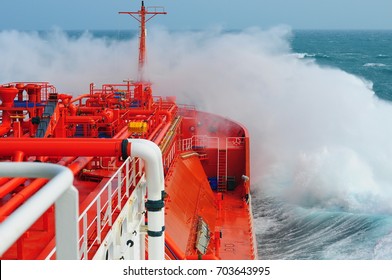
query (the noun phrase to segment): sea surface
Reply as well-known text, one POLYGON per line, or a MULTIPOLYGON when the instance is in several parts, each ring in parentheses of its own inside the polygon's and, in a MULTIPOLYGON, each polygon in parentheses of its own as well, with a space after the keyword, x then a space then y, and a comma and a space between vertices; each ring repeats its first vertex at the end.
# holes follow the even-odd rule
MULTIPOLYGON (((252 185, 252 201, 259 259, 392 259, 392 31, 311 31, 292 30, 286 27, 277 27, 270 30, 255 28, 238 31, 226 31, 219 28, 205 31, 173 32, 159 27, 149 32, 147 47, 148 56, 146 74, 152 82, 156 95, 176 95, 179 103, 196 104, 199 108, 227 116, 244 124, 250 132, 252 169, 250 174, 252 185)), ((42 80, 52 82, 62 92, 80 94, 88 91, 90 81, 99 84, 135 78, 137 65, 137 33, 133 31, 65 31, 25 32, 5 30, 0 32, 0 82, 42 80)))
POLYGON ((336 67, 348 72, 364 78, 372 82, 374 91, 380 98, 392 100, 392 83, 391 79, 392 71, 392 31, 388 30, 384 30, 374 31, 375 30, 329 31, 325 30, 323 31, 295 31, 291 41, 293 51, 306 58, 314 58, 318 64, 336 67))

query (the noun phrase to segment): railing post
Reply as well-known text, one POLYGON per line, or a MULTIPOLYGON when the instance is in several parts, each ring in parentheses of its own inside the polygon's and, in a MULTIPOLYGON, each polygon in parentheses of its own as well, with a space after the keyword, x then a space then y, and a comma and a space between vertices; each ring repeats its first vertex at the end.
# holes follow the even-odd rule
POLYGON ((136 186, 136 160, 134 157, 132 160, 132 182, 133 186, 136 186))
POLYGON ((107 210, 108 218, 108 222, 109 226, 112 226, 112 182, 111 180, 108 186, 108 206, 107 210))
POLYGON ((101 210, 101 196, 98 196, 97 199, 97 240, 100 245, 101 242, 101 210))
POLYGON ((78 249, 79 234, 78 219, 78 191, 72 186, 57 200, 55 205, 56 207, 55 215, 56 223, 56 253, 57 259, 64 260, 75 260, 79 258, 78 249))
POLYGON ((122 170, 120 169, 116 172, 118 172, 117 181, 118 181, 117 184, 118 197, 116 198, 118 199, 117 208, 119 210, 121 210, 121 198, 122 194, 121 187, 122 189, 122 184, 121 180, 122 180, 121 176, 121 172, 122 170))
POLYGON ((130 177, 129 167, 129 163, 130 157, 128 157, 126 161, 126 170, 125 174, 126 182, 126 195, 128 199, 129 197, 129 191, 130 181, 129 177, 130 177))
POLYGON ((83 247, 82 245, 84 257, 86 259, 88 259, 88 240, 87 223, 87 215, 86 213, 83 217, 83 247))

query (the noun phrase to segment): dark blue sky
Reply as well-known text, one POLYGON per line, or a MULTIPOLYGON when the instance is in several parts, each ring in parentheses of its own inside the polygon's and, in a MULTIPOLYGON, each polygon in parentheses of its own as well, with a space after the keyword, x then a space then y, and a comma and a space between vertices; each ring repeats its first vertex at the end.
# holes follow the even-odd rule
MULTIPOLYGON (((153 20, 154 24, 162 25, 172 29, 203 29, 209 27, 221 26, 230 29, 240 29, 245 27, 256 26, 263 28, 284 24, 296 29, 392 29, 392 0, 250 0, 244 1, 230 0, 145 0, 146 6, 164 6, 169 15, 153 20)), ((0 0, 0 9, 2 13, 0 20, 0 29, 34 30, 38 29, 43 30, 55 27, 62 29, 119 29, 136 28, 137 24, 129 22, 127 16, 117 14, 118 11, 138 10, 141 1, 130 0, 6 0, 0 0)))

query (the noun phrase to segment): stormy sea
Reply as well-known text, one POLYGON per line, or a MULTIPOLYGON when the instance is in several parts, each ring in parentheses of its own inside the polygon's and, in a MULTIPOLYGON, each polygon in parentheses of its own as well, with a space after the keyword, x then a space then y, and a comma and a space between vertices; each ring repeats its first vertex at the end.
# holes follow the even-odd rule
MULTIPOLYGON (((238 121, 247 127, 251 136, 251 162, 252 202, 259 259, 366 259, 392 259, 392 31, 293 30, 285 25, 265 30, 255 27, 242 30, 225 30, 218 27, 200 31, 173 31, 156 25, 149 30, 147 48, 148 56, 146 74, 153 83, 154 95, 177 96, 178 103, 195 104, 201 110, 214 112, 238 121)), ((58 91, 75 94, 88 92, 90 83, 102 84, 136 78, 138 44, 136 31, 64 31, 55 29, 48 31, 23 31, 6 30, 0 31, 0 83, 12 81, 48 81, 57 86, 58 91)))
POLYGON ((281 153, 273 164, 267 165, 260 181, 254 189, 254 210, 259 257, 265 259, 392 259, 392 206, 391 202, 392 186, 390 165, 392 144, 390 123, 392 116, 390 101, 392 97, 392 31, 295 31, 290 39, 291 52, 309 72, 295 77, 305 84, 297 86, 302 90, 287 91, 287 106, 296 108, 289 113, 290 117, 278 125, 282 130, 290 131, 285 141, 295 141, 285 155, 281 153), (312 74, 310 68, 315 68, 312 74))

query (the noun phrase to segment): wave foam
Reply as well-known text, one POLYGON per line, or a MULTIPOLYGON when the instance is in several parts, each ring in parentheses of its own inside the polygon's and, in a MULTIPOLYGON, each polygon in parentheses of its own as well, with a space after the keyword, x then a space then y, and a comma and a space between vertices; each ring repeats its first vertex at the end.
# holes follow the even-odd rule
POLYGON ((388 66, 382 63, 367 63, 362 66, 367 67, 385 67, 388 66))

